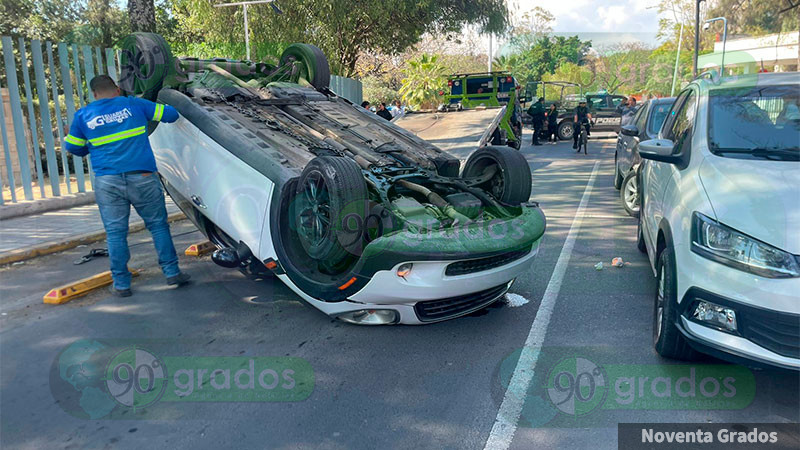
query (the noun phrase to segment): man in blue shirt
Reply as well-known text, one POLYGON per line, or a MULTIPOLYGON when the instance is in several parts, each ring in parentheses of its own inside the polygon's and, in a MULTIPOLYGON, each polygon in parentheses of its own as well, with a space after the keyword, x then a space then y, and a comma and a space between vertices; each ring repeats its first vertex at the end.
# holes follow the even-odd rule
POLYGON ((190 275, 180 272, 177 254, 170 234, 163 192, 157 173, 155 158, 150 145, 147 133, 148 121, 175 122, 180 116, 172 106, 155 103, 134 97, 123 97, 114 81, 108 75, 100 75, 90 80, 90 87, 96 100, 75 113, 69 132, 65 139, 66 148, 69 152, 79 156, 89 155, 95 175, 94 189, 96 199, 107 236, 108 249, 113 280, 112 293, 124 297, 130 296, 131 274, 127 267, 130 256, 127 239, 130 209, 131 204, 144 221, 153 238, 160 265, 169 285, 181 286, 189 281, 190 275))

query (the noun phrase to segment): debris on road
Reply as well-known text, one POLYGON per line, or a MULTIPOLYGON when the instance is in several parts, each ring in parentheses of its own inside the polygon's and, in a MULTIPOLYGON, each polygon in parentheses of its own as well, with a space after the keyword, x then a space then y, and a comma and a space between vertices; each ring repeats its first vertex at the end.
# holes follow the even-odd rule
POLYGON ((611 264, 615 267, 620 268, 624 266, 624 262, 622 258, 620 257, 615 257, 614 259, 613 257, 611 264))
POLYGON ((505 301, 509 307, 519 307, 529 303, 529 300, 522 296, 517 294, 509 293, 505 293, 505 301))
POLYGON ((603 270, 604 267, 602 262, 600 262, 596 264, 595 263, 594 268, 599 271, 602 270, 603 270))

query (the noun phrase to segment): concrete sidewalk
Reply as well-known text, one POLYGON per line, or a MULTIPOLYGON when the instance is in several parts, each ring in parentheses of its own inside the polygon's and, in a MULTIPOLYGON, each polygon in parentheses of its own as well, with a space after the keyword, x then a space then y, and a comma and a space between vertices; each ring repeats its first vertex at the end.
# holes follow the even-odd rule
MULTIPOLYGON (((0 265, 21 261, 35 257, 68 249, 79 245, 98 241, 105 238, 105 234, 97 205, 92 204, 72 208, 13 218, 0 221, 0 265)), ((167 196, 167 210, 171 221, 178 220, 184 217, 175 204, 167 196)), ((132 207, 131 210, 130 225, 131 233, 144 228, 144 223, 132 207)))

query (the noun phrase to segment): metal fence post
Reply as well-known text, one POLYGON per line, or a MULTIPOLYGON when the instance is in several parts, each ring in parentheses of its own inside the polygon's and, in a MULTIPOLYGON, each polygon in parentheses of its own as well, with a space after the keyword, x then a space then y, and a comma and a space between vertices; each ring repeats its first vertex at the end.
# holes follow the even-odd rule
POLYGON ((38 129, 36 119, 31 85, 27 59, 25 41, 20 37, 18 41, 19 47, 21 68, 23 75, 23 80, 26 99, 26 106, 28 114, 28 120, 33 146, 34 160, 41 198, 45 198, 45 190, 44 175, 41 161, 40 146, 38 136, 38 129))
POLYGON ((72 189, 67 154, 64 145, 63 124, 60 103, 60 98, 58 91, 57 78, 55 68, 53 46, 52 42, 48 41, 45 43, 47 51, 48 65, 51 78, 51 86, 52 96, 54 100, 54 112, 56 119, 56 126, 59 145, 64 178, 66 184, 67 192, 72 195, 72 189))
POLYGON ((27 200, 33 200, 33 194, 31 182, 31 177, 29 161, 29 154, 24 133, 24 127, 18 81, 12 42, 11 38, 7 36, 3 36, 0 41, 2 41, 3 55, 5 65, 9 95, 9 99, 11 106, 15 138, 19 160, 20 170, 24 195, 27 200))
MULTIPOLYGON (((63 88, 65 97, 66 115, 66 122, 69 127, 72 122, 75 113, 74 94, 71 77, 68 49, 65 43, 58 43, 58 49, 63 88)), ((83 163, 82 158, 73 154, 73 164, 78 184, 78 192, 86 192, 85 185, 83 163)))
MULTIPOLYGON (((6 126, 5 115, 5 102, 0 94, 0 132, 2 135, 2 142, 4 150, 5 161, 12 203, 17 201, 16 193, 16 189, 11 156, 6 126)), ((3 202, 2 195, 0 195, 0 205, 3 202)), ((0 92, 2 92, 2 85, 0 85, 0 92)))
POLYGON ((117 83, 117 73, 115 61, 115 53, 113 49, 106 48, 105 53, 107 73, 117 83))
MULTIPOLYGON (((91 80, 95 77, 94 66, 91 48, 87 45, 82 46, 84 69, 87 91, 89 102, 93 102, 95 99, 92 91, 89 85, 91 80)), ((90 176, 90 183, 93 190, 94 182, 94 175, 91 163, 91 158, 86 158, 90 176)))
POLYGON ((80 59, 77 45, 73 43, 72 47, 73 59, 73 64, 74 70, 76 77, 76 85, 75 90, 78 96, 78 105, 81 109, 85 104, 85 100, 82 82, 81 69, 80 59))
POLYGON ((42 124, 42 131, 45 145, 48 173, 53 194, 53 196, 60 196, 60 179, 55 151, 47 88, 43 62, 41 43, 39 40, 31 40, 32 52, 39 104, 40 116, 42 124))

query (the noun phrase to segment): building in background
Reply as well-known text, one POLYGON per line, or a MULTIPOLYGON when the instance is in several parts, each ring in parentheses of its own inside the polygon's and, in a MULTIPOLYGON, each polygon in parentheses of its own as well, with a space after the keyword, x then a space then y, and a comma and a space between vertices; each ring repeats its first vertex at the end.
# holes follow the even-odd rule
MULTIPOLYGON (((799 36, 797 32, 790 32, 753 37, 745 36, 737 36, 729 37, 725 49, 725 66, 727 74, 743 74, 756 73, 760 71, 775 72, 789 72, 798 70, 798 60, 800 56, 798 52, 798 40, 799 36)), ((719 35, 715 44, 713 53, 698 56, 698 66, 702 69, 710 69, 719 67, 721 61, 723 43, 719 35)))

